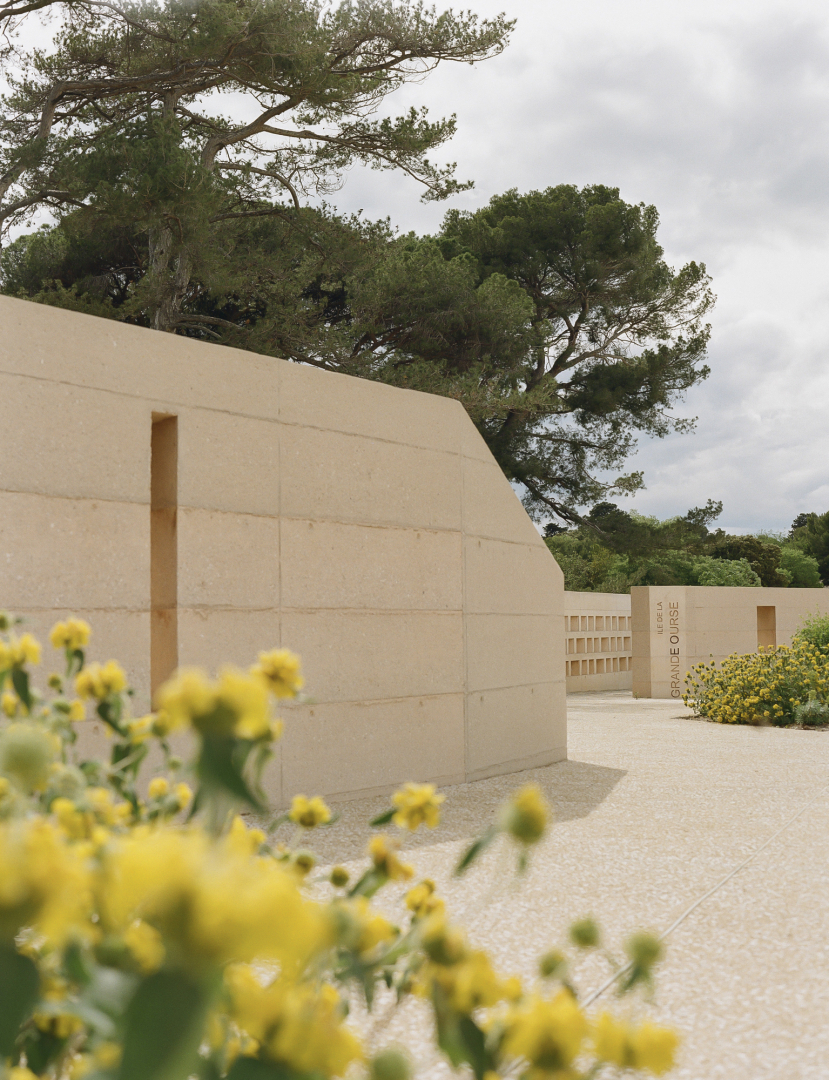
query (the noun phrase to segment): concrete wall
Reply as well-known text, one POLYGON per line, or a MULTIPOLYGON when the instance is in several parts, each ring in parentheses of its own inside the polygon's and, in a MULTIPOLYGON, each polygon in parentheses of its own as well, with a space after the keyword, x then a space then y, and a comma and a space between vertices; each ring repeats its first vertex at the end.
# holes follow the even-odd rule
MULTIPOLYGON (((119 658, 131 673, 141 711, 149 699, 152 648, 156 683, 176 661, 214 669, 225 661, 247 666, 260 649, 282 644, 301 653, 312 703, 284 710, 287 731, 267 783, 274 804, 298 792, 347 795, 384 790, 407 778, 451 783, 553 762, 566 756, 565 686, 560 657, 563 652, 563 575, 460 403, 17 300, 0 298, 0 604, 23 615, 42 640, 55 619, 75 612, 94 625, 91 659, 119 658)), ((46 646, 46 672, 59 663, 46 646)))
POLYGON ((631 602, 629 594, 612 594, 564 591, 565 655, 566 688, 568 693, 610 690, 630 690, 632 685, 631 602))
POLYGON ((780 588, 639 586, 630 589, 633 626, 633 694, 640 697, 680 698, 685 690, 685 674, 700 662, 722 662, 729 654, 755 652, 760 644, 765 647, 789 644, 793 635, 809 614, 829 612, 829 589, 792 589, 780 588))

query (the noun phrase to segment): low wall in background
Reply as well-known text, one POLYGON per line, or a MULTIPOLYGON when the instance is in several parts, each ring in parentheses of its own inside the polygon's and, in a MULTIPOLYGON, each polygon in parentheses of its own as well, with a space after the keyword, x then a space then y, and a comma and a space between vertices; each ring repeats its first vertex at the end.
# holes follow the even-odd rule
POLYGON ((565 657, 566 687, 568 693, 609 690, 630 690, 632 685, 632 656, 631 597, 626 594, 617 594, 564 591, 565 657))
MULTIPOLYGON (((311 702, 285 709, 286 733, 265 780, 271 803, 282 806, 295 793, 347 796, 385 791, 406 779, 454 783, 546 764, 566 758, 565 682, 559 658, 563 652, 563 574, 460 403, 3 296, 0 309, 0 605, 20 613, 43 642, 53 621, 75 613, 93 625, 90 659, 120 658, 135 685, 138 715, 148 707, 151 690, 178 665, 251 664, 259 650, 283 644, 301 654, 311 702)), ((43 671, 60 663, 46 644, 43 671)))
POLYGON ((730 654, 755 652, 759 646, 772 647, 788 644, 808 614, 829 613, 829 589, 808 589, 682 586, 639 586, 631 588, 631 608, 633 624, 633 694, 640 697, 680 699, 685 690, 685 677, 690 668, 700 663, 722 662, 730 654))

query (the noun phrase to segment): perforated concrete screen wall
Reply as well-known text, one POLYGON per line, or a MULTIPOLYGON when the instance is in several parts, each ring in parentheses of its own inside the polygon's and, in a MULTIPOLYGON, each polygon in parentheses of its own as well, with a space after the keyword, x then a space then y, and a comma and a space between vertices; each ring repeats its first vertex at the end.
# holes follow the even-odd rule
POLYGON ((565 591, 565 668, 567 693, 580 692, 630 689, 632 677, 632 650, 631 603, 629 594, 588 593, 565 591))
POLYGON ((690 668, 700 663, 722 662, 728 655, 788 644, 805 618, 811 614, 829 612, 829 589, 803 589, 651 586, 631 588, 633 664, 633 694, 643 697, 680 699, 685 689, 685 676, 690 668))
MULTIPOLYGON (((176 665, 250 664, 260 649, 282 644, 301 653, 312 703, 285 710, 286 734, 267 782, 274 804, 298 792, 345 795, 381 791, 405 779, 456 782, 553 762, 566 756, 562 573, 459 403, 8 298, 0 298, 1 605, 17 611, 43 640, 53 620, 73 612, 93 624, 92 659, 120 658, 133 676, 139 710, 148 705, 150 689, 176 665)), ((58 664, 46 646, 45 669, 58 664)))

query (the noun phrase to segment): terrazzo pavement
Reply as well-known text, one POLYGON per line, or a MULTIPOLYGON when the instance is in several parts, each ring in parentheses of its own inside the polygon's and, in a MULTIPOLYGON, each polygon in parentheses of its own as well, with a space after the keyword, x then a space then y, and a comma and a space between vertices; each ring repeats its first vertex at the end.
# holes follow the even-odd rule
MULTIPOLYGON (((683 1038, 678 1066, 670 1076, 684 1080, 829 1080, 829 732, 722 726, 692 718, 682 703, 635 699, 627 692, 570 695, 568 699, 569 760, 553 766, 446 789, 443 822, 436 832, 421 830, 404 844, 420 877, 434 877, 451 917, 465 926, 474 944, 489 949, 501 971, 534 980, 538 955, 563 942, 570 922, 588 913, 599 919, 607 946, 619 954, 624 936, 640 927, 662 933, 687 907, 756 850, 812 799, 811 805, 751 862, 698 908, 669 936, 650 1016, 679 1030, 683 1038), (463 879, 452 878, 453 867, 466 845, 492 820, 500 803, 520 784, 537 782, 554 808, 557 822, 535 852, 528 873, 516 882, 510 849, 489 850, 463 879)), ((412 1052, 418 1077, 437 1080, 452 1074, 430 1047, 427 1019, 419 1002, 410 1003, 387 1023, 381 1002, 378 1015, 366 1023, 370 1042, 398 1041, 412 1052)), ((371 831, 365 823, 389 804, 384 797, 341 803, 337 826, 317 832, 315 848, 325 862, 351 860, 357 868, 371 831)), ((583 997, 602 984, 609 971, 600 957, 590 954, 575 968, 575 981, 583 997)), ((399 918, 401 888, 384 901, 399 918)), ((594 1007, 614 1006, 611 990, 594 1007)))

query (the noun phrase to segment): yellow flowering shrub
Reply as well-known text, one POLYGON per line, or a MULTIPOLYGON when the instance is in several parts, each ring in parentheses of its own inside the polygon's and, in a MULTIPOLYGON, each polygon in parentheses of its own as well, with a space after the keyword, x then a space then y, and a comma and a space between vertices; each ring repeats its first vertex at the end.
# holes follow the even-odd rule
POLYGON ((715 663, 696 665, 686 676, 687 691, 682 698, 699 715, 720 723, 761 724, 786 726, 799 721, 798 708, 809 701, 829 702, 829 650, 796 635, 791 645, 759 650, 755 653, 730 655, 719 666, 715 663))
MULTIPOLYGON (((48 676, 48 694, 33 689, 29 669, 40 661, 41 647, 29 634, 0 636, 0 915, 0 1080, 327 1080, 334 1077, 406 1080, 410 1065, 390 1046, 369 1057, 348 1009, 356 994, 370 1010, 379 991, 399 1005, 413 994, 430 1004, 439 1048, 453 1067, 467 1066, 477 1079, 578 1080, 619 1068, 661 1075, 671 1069, 677 1040, 671 1031, 602 1014, 593 1019, 577 1002, 563 953, 549 952, 539 963, 539 990, 497 970, 488 954, 470 946, 461 928, 453 924, 432 880, 418 880, 396 837, 377 832, 368 847, 364 871, 354 879, 342 865, 316 876, 314 853, 274 841, 274 831, 289 822, 299 838, 337 821, 321 797, 297 795, 286 815, 271 815, 267 829, 250 828, 239 811, 265 811, 260 773, 282 726, 272 713, 276 700, 297 695, 303 686, 298 658, 284 649, 262 653, 248 671, 225 667, 215 679, 196 669, 180 671, 158 692, 155 713, 131 717, 126 674, 116 662, 86 664, 90 627, 71 617, 53 628, 49 641, 65 655, 65 673, 48 676), (109 760, 85 759, 77 752, 77 725, 86 721, 85 705, 112 735, 109 760), (391 882, 405 882, 397 923, 374 907, 374 896, 391 882), (183 729, 192 734, 193 760, 183 764, 170 752, 169 734, 183 729), (140 775, 151 747, 164 768, 146 780, 140 775)), ((550 823, 542 792, 531 786, 520 789, 457 865, 461 874, 498 835, 514 844, 520 871, 550 823)), ((404 833, 438 826, 444 797, 431 785, 405 784, 373 825, 392 825, 404 833)), ((623 990, 649 982, 660 947, 641 934, 631 940, 623 990)), ((599 942, 581 923, 570 934, 581 949, 599 942)))

